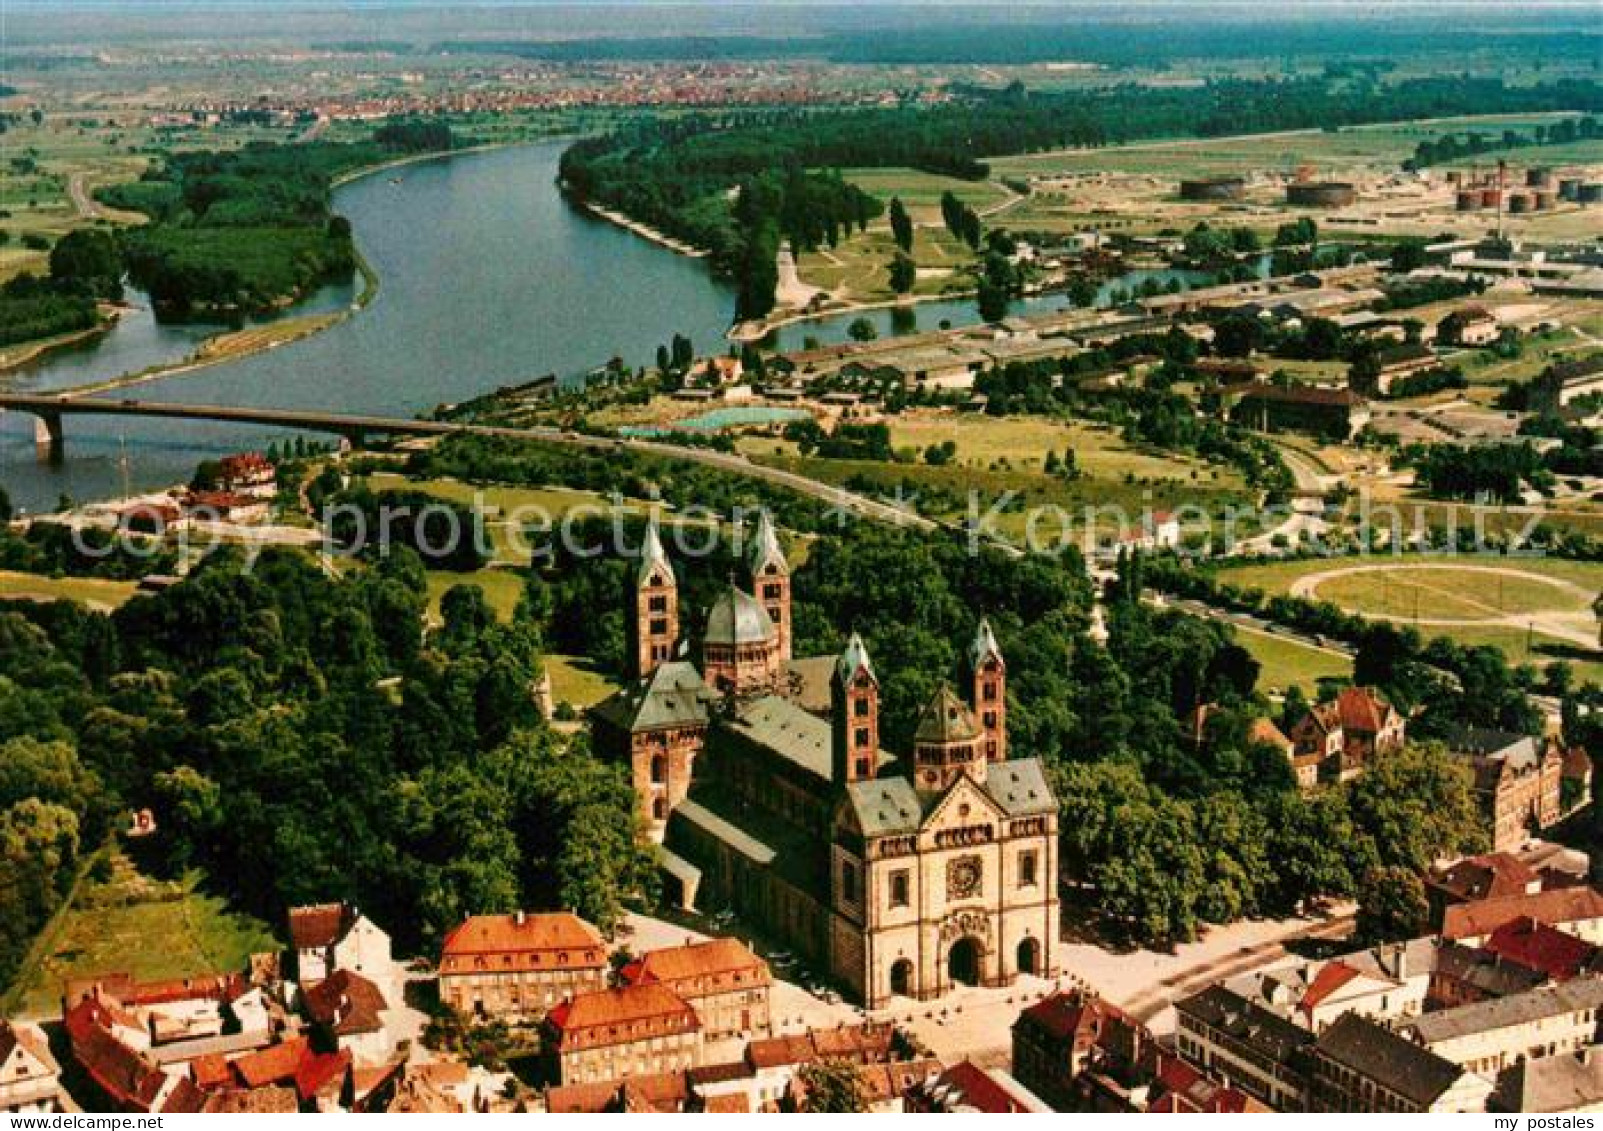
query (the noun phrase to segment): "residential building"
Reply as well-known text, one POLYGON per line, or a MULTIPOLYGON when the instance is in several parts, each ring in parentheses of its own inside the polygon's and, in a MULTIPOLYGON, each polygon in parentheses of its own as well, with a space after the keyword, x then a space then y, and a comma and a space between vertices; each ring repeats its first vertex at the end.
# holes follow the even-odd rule
POLYGON ((1449 740, 1450 749, 1473 767, 1476 797, 1494 851, 1508 851, 1518 847, 1533 834, 1555 824, 1562 817, 1561 796, 1563 757, 1557 744, 1540 744, 1530 736, 1480 728, 1464 728, 1449 740))
POLYGON ((334 1037, 341 1048, 349 1049, 357 1060, 367 1063, 380 1062, 389 1055, 395 1045, 386 1028, 386 1014, 391 1010, 381 990, 372 981, 350 970, 342 969, 334 972, 328 979, 301 988, 301 1007, 309 1021, 334 1037))
POLYGON ((1593 1046, 1576 1052, 1525 1060, 1509 1069, 1500 1081, 1494 1100, 1494 1111, 1567 1114, 1603 1112, 1603 1049, 1593 1046))
POLYGON ((664 984, 643 984, 584 992, 552 1008, 545 1018, 546 1041, 562 1084, 593 1083, 658 1073, 685 1071, 701 1063, 704 1032, 693 1008, 664 984))
POLYGON ((982 1069, 966 1059, 937 1074, 926 1077, 907 1091, 904 1110, 911 1112, 936 1113, 1034 1114, 1050 1113, 1054 1109, 1012 1076, 997 1069, 982 1069))
POLYGON ((303 982, 315 982, 327 978, 339 969, 373 977, 386 975, 393 963, 390 936, 352 905, 345 903, 326 903, 291 908, 288 914, 288 926, 299 979, 303 982))
POLYGON ((1523 919, 1530 919, 1550 925, 1595 945, 1603 945, 1603 895, 1589 885, 1546 890, 1533 894, 1509 896, 1450 906, 1443 911, 1441 936, 1470 945, 1480 945, 1502 926, 1523 919))
POLYGON ((219 463, 217 482, 218 489, 236 494, 270 498, 276 494, 276 470, 273 464, 260 452, 247 452, 224 457, 219 463))
POLYGON ((1346 687, 1333 700, 1315 705, 1293 726, 1290 736, 1295 746, 1294 767, 1302 779, 1312 776, 1320 783, 1349 780, 1361 773, 1371 759, 1400 750, 1406 739, 1406 720, 1374 688, 1346 687))
POLYGON ((1355 375, 1353 381, 1354 391, 1371 396, 1388 396, 1397 383, 1410 377, 1439 368, 1441 364, 1433 350, 1418 342, 1405 342, 1378 350, 1375 356, 1375 371, 1371 377, 1361 378, 1355 375))
POLYGON ((679 638, 677 587, 656 532, 648 532, 637 578, 633 636, 640 679, 596 709, 598 745, 627 758, 646 813, 666 815, 661 859, 683 902, 729 906, 817 964, 870 1007, 896 996, 930 999, 959 984, 1007 985, 1021 975, 1052 976, 1058 965, 1057 806, 1039 759, 1011 757, 1006 743, 1006 663, 990 626, 981 623, 961 667, 962 696, 943 684, 922 711, 910 756, 895 757, 879 744, 879 680, 862 641, 854 636, 839 657, 792 658, 789 571, 771 524, 765 516, 748 563, 749 593, 732 582, 708 610, 699 669, 674 656, 679 638), (679 737, 662 746, 638 740, 661 729, 679 737), (670 686, 659 686, 658 671, 675 664, 670 686))
POLYGON ((1187 1061, 1215 1077, 1229 1080, 1232 1085, 1276 1111, 1305 1111, 1308 1089, 1303 1060, 1317 1038, 1311 1031, 1221 985, 1213 985, 1176 1002, 1177 1024, 1176 1049, 1187 1061))
POLYGON ((1519 1062, 1584 1050, 1597 1043, 1599 1034, 1599 1009, 1603 1007, 1603 979, 1593 977, 1538 987, 1525 993, 1428 1013, 1407 1023, 1398 1030, 1402 1036, 1469 1071, 1490 1079, 1519 1062))
POLYGON ((1470 305, 1451 312, 1437 324, 1437 341, 1443 344, 1464 347, 1479 347, 1496 343, 1501 333, 1501 327, 1496 317, 1483 306, 1470 305))
POLYGON ((767 963, 737 939, 725 938, 652 951, 626 966, 621 973, 624 983, 632 985, 663 984, 693 1006, 706 1041, 734 1037, 766 1037, 771 1033, 770 994, 773 979, 767 963))
POLYGON ((534 1021, 565 1000, 605 987, 607 975, 607 948, 597 929, 569 912, 533 914, 520 911, 511 914, 471 916, 444 938, 439 969, 440 1001, 464 1016, 534 1021))
POLYGON ((1505 923, 1493 930, 1480 948, 1504 961, 1534 971, 1555 982, 1564 982, 1584 975, 1603 973, 1599 948, 1583 939, 1527 916, 1505 923))
POLYGON ((1531 408, 1536 411, 1556 414, 1576 402, 1603 395, 1603 352, 1584 358, 1550 364, 1530 385, 1531 408))
POLYGON ((1321 1036, 1310 1051, 1310 1097, 1314 1111, 1358 1113, 1464 1113, 1484 1111, 1492 1090, 1491 1082, 1407 1040, 1377 1022, 1351 1012, 1334 1022, 1321 1036))
POLYGON ((60 1082, 60 1067, 50 1051, 47 1037, 39 1026, 31 1022, 0 1020, 0 1111, 10 1114, 47 1114, 63 1110, 60 1082))
POLYGON ((1342 441, 1351 440, 1371 422, 1371 411, 1367 400, 1352 389, 1296 384, 1283 385, 1266 382, 1252 382, 1221 387, 1216 394, 1223 414, 1236 423, 1266 432, 1295 431, 1342 441))
POLYGON ((1088 1071, 1132 1080, 1136 1068, 1157 1044, 1151 1032, 1132 1016, 1095 994, 1079 990, 1055 993, 1022 1011, 1012 1028, 1012 1073, 1024 1086, 1059 1110, 1074 1109, 1085 1089, 1079 1085, 1088 1071))
POLYGON ((1145 1104, 1131 1109, 1157 1113, 1245 1114, 1270 1112, 1270 1108, 1240 1089, 1215 1081, 1181 1058, 1160 1052, 1151 1083, 1147 1088, 1145 1104))

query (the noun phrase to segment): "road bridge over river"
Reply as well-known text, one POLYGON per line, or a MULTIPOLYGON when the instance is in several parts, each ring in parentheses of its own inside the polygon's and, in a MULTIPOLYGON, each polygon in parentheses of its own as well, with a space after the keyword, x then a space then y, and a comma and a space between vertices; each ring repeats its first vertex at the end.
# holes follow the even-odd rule
POLYGON ((553 428, 521 428, 413 418, 404 418, 308 410, 177 403, 64 395, 0 393, 0 410, 32 414, 39 422, 36 433, 41 459, 60 462, 65 452, 65 418, 72 416, 118 416, 236 423, 339 435, 358 448, 374 438, 429 437, 472 435, 517 439, 594 450, 626 450, 686 460, 796 491, 841 510, 884 523, 927 531, 958 529, 952 524, 935 522, 910 510, 838 488, 798 474, 753 462, 742 455, 645 439, 597 437, 553 428))

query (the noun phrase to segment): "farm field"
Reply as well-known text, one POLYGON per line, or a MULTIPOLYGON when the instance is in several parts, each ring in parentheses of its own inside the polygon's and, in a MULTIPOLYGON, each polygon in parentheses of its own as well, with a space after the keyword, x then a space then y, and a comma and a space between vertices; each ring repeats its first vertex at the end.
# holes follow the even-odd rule
POLYGON ((6 1011, 26 1016, 55 1015, 59 1010, 63 980, 110 972, 127 972, 140 980, 162 980, 218 971, 244 969, 251 954, 280 948, 267 924, 230 909, 221 898, 203 891, 204 876, 196 870, 175 881, 158 881, 143 875, 125 853, 110 848, 105 878, 85 877, 72 900, 40 934, 16 984, 5 998, 6 1011))

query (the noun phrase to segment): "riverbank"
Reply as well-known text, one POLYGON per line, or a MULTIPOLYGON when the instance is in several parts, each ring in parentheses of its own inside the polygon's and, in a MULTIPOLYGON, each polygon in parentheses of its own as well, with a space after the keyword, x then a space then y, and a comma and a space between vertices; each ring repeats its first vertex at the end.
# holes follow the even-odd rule
POLYGON ((633 219, 623 212, 607 209, 590 202, 572 202, 585 211, 636 235, 685 257, 700 259, 708 257, 709 252, 669 236, 642 222, 633 219))
POLYGON ((104 336, 113 330, 127 308, 117 304, 101 304, 101 320, 97 325, 69 333, 20 343, 15 346, 0 350, 0 376, 7 375, 54 353, 83 345, 104 336))
POLYGON ((977 298, 978 290, 971 288, 929 295, 902 296, 895 299, 870 301, 847 301, 824 305, 815 310, 793 311, 774 317, 738 323, 728 331, 727 340, 739 344, 758 342, 786 326, 829 320, 854 314, 900 308, 910 308, 924 304, 958 301, 977 298))

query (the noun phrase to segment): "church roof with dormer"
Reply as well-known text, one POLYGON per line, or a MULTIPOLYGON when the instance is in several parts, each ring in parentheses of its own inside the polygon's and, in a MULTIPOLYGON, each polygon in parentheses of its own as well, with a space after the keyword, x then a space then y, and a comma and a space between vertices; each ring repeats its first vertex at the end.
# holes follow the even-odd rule
POLYGON ((701 675, 691 663, 678 660, 662 664, 648 676, 635 681, 591 709, 591 714, 629 733, 688 726, 705 725, 709 717, 707 705, 709 694, 701 675))
POLYGON ((943 681, 921 713, 915 732, 915 743, 945 745, 972 741, 980 736, 980 731, 971 711, 953 692, 950 686, 943 681))

